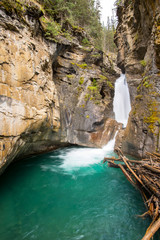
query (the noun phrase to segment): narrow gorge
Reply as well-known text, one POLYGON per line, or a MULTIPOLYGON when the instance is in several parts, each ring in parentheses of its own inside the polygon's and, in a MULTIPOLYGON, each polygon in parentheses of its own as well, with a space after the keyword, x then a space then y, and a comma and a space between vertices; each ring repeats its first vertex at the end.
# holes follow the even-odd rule
POLYGON ((1 63, 0 61, 1 73, 0 81, 1 87, 1 103, 0 107, 1 123, 1 138, 0 145, 1 157, 0 162, 2 171, 14 159, 21 158, 25 156, 52 150, 56 148, 70 144, 75 144, 87 146, 103 146, 114 136, 114 132, 118 129, 118 125, 114 119, 113 108, 114 82, 118 76, 117 69, 110 56, 105 55, 102 51, 97 50, 92 47, 83 47, 80 43, 86 34, 82 30, 74 29, 75 38, 69 40, 63 37, 55 41, 47 40, 44 37, 43 23, 40 18, 41 12, 39 5, 29 1, 26 7, 23 21, 18 19, 17 13, 8 14, 6 6, 2 4, 0 12, 1 28, 1 63), (34 14, 39 10, 38 16, 34 14))
MULTIPOLYGON (((114 149, 119 148, 125 154, 137 159, 146 157, 147 152, 155 152, 160 155, 160 7, 160 0, 125 0, 115 1, 117 18, 116 29, 114 25, 106 27, 100 23, 100 12, 99 1, 59 0, 55 1, 45 0, 1 0, 0 5, 0 140, 0 172, 1 176, 0 187, 2 195, 0 203, 3 207, 0 223, 0 234, 3 240, 15 239, 74 240, 78 239, 95 240, 137 240, 143 237, 150 220, 142 220, 135 217, 145 211, 140 194, 133 188, 129 184, 120 172, 102 165, 102 161, 105 156, 115 157, 114 149), (109 40, 113 33, 117 50, 112 50, 115 46, 109 40), (87 13, 82 16, 81 9, 86 7, 87 13), (112 52, 106 50, 110 43, 112 52), (90 25, 87 25, 87 18, 90 25)), ((154 239, 159 239, 158 233, 154 239)))

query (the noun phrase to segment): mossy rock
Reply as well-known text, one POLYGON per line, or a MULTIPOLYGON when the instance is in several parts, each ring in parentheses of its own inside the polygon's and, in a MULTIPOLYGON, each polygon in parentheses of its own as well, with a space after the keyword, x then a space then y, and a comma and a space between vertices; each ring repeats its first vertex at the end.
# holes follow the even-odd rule
POLYGON ((144 95, 138 95, 134 98, 137 100, 142 100, 143 96, 144 95))
POLYGON ((140 63, 143 67, 146 67, 147 64, 145 60, 141 60, 140 63))
POLYGON ((25 9, 24 3, 23 5, 20 1, 16 0, 1 0, 0 3, 0 8, 2 8, 3 7, 9 15, 13 14, 14 12, 18 17, 22 17, 23 13, 24 15, 25 9))
POLYGON ((84 77, 80 77, 79 83, 81 86, 84 82, 84 77))

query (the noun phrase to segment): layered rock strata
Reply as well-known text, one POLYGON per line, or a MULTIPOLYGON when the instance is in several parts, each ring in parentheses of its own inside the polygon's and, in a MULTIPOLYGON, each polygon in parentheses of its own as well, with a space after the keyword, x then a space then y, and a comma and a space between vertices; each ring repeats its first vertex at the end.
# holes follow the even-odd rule
MULTIPOLYGON (((8 14, 4 8, 0 9, 0 47, 1 51, 0 58, 0 120, 1 124, 0 131, 0 168, 2 172, 12 160, 51 150, 69 144, 77 144, 87 146, 101 146, 107 143, 113 136, 114 132, 118 127, 117 123, 113 120, 112 104, 114 92, 113 84, 117 76, 114 66, 111 60, 108 56, 103 56, 102 52, 96 51, 92 48, 85 48, 79 45, 78 38, 76 42, 61 38, 58 42, 46 40, 43 36, 43 30, 40 20, 41 14, 34 16, 33 12, 26 11, 23 21, 19 21, 18 16, 14 13, 8 14), (107 127, 110 131, 105 131, 107 127), (113 128, 109 129, 112 124, 113 128)), ((36 8, 40 6, 36 5, 36 8)))

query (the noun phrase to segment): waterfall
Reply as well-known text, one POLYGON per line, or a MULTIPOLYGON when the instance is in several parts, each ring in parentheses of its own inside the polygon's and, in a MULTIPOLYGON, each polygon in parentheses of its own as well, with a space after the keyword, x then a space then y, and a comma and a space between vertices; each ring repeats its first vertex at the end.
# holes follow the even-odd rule
POLYGON ((122 75, 116 80, 115 85, 115 92, 113 104, 113 110, 115 114, 115 120, 118 122, 123 124, 123 127, 126 127, 130 110, 131 110, 130 98, 128 86, 126 79, 124 74, 120 74, 122 75))
POLYGON ((87 148, 81 147, 77 148, 73 147, 73 148, 64 149, 64 155, 63 153, 60 157, 64 160, 60 167, 64 169, 67 172, 78 170, 83 167, 88 167, 92 165, 101 163, 105 156, 112 156, 113 154, 114 147, 115 143, 116 133, 113 139, 109 141, 107 145, 106 145, 102 148, 87 148))

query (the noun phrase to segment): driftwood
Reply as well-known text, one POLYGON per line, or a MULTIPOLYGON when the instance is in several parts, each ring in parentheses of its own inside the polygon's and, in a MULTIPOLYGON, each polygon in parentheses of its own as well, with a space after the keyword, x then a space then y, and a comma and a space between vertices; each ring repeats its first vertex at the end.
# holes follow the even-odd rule
POLYGON ((130 160, 126 157, 124 155, 121 150, 117 147, 116 152, 118 154, 118 158, 112 157, 108 158, 104 157, 103 163, 108 162, 109 167, 113 167, 120 168, 130 183, 135 187, 139 189, 142 195, 145 204, 148 210, 148 211, 140 216, 138 216, 143 218, 149 214, 152 218, 152 222, 148 228, 145 235, 142 239, 143 240, 147 240, 151 239, 156 232, 160 229, 160 154, 158 153, 151 153, 147 152, 147 158, 139 160, 130 160))

